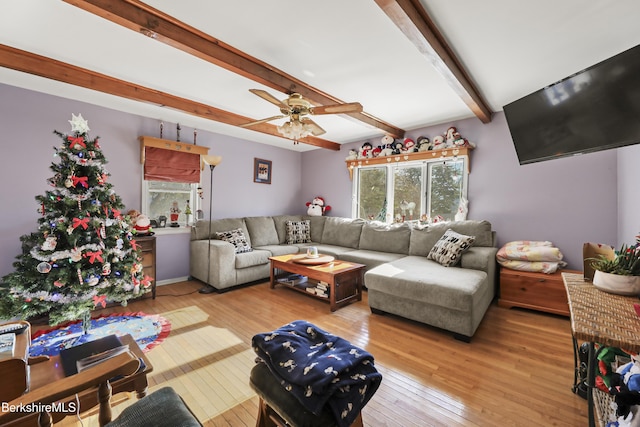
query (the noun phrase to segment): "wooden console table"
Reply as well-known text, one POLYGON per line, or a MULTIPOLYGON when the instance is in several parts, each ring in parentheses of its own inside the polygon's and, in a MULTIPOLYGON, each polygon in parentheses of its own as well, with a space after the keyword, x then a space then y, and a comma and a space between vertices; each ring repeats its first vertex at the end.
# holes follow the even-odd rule
POLYGON ((574 341, 574 351, 578 341, 583 341, 589 343, 588 368, 587 373, 588 391, 587 396, 590 427, 595 426, 597 417, 598 425, 604 427, 611 409, 609 405, 611 399, 609 395, 595 388, 595 370, 597 366, 595 358, 595 344, 621 348, 629 352, 640 353, 640 318, 635 312, 633 304, 638 302, 638 298, 611 294, 599 290, 590 282, 585 280, 581 274, 562 273, 564 283, 568 299, 571 322, 571 328, 574 341))

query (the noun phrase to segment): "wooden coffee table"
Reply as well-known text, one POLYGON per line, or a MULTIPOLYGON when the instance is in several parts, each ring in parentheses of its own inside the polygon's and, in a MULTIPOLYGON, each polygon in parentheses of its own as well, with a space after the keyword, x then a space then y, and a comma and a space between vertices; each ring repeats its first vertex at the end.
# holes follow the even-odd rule
POLYGON ((340 260, 336 260, 329 256, 320 254, 318 259, 311 259, 301 254, 287 254, 289 255, 274 256, 269 258, 271 262, 270 271, 270 288, 273 289, 277 283, 277 278, 292 274, 300 274, 313 281, 321 281, 326 283, 329 290, 328 299, 307 292, 306 286, 292 285, 282 285, 324 301, 329 301, 331 312, 354 301, 362 301, 362 294, 363 278, 365 265, 340 260), (285 273, 276 273, 280 270, 285 273))

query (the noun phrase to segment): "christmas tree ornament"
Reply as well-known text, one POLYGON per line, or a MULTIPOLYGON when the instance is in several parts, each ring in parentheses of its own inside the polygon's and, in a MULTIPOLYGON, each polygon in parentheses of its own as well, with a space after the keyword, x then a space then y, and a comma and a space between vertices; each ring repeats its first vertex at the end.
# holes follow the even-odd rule
POLYGON ((108 262, 107 262, 103 264, 102 273, 102 275, 106 276, 110 274, 111 272, 111 264, 108 262))
POLYGON ((55 281, 54 284, 54 286, 59 288, 64 286, 64 283, 63 283, 59 281, 55 281))
POLYGON ((83 134, 87 133, 90 129, 88 126, 88 121, 83 118, 81 113, 76 116, 76 115, 72 113, 72 119, 68 121, 71 124, 72 128, 72 132, 77 132, 81 134, 83 134))
POLYGON ((43 261, 38 264, 37 267, 36 266, 38 272, 41 273, 45 274, 50 272, 52 267, 51 266, 49 263, 43 261))
POLYGON ((95 276, 92 276, 88 278, 87 277, 86 281, 88 285, 92 287, 97 285, 99 282, 99 277, 95 276))
POLYGON ((57 238, 54 236, 47 236, 45 240, 41 247, 43 251, 52 251, 55 249, 57 242, 57 238))
POLYGON ((69 136, 68 135, 67 140, 69 143, 69 148, 72 150, 81 150, 86 147, 86 145, 82 136, 69 136))
POLYGON ((67 188, 71 188, 73 185, 73 181, 71 177, 67 177, 64 182, 65 187, 67 188))

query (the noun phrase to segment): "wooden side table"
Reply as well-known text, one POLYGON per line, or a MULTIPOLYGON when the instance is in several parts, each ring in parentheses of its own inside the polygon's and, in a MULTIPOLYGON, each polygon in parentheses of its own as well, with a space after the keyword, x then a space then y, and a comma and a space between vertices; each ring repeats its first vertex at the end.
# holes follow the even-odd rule
POLYGON ((589 426, 595 426, 596 416, 600 421, 600 425, 604 425, 611 409, 609 405, 611 399, 609 395, 595 388, 595 370, 597 366, 595 351, 595 344, 621 348, 629 352, 640 353, 640 318, 635 312, 633 305, 639 300, 635 297, 623 296, 606 293, 595 288, 591 282, 584 280, 581 274, 562 273, 568 299, 571 321, 571 327, 574 343, 574 360, 578 341, 589 342, 588 369, 587 367, 589 426))
POLYGON ((136 236, 135 240, 140 246, 142 254, 142 262, 144 274, 145 275, 153 278, 151 287, 152 293, 152 299, 156 298, 156 236, 136 236))

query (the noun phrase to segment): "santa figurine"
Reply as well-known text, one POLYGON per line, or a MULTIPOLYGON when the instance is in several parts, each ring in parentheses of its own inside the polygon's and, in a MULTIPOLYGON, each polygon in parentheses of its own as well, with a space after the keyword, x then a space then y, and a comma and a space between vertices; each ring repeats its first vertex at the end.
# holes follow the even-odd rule
POLYGON ((134 227, 133 227, 136 231, 137 234, 149 234, 151 231, 151 223, 149 217, 143 214, 141 214, 137 216, 134 227))
POLYGON ((307 211, 307 215, 312 216, 323 216, 327 212, 331 210, 331 206, 326 206, 323 197, 317 196, 311 202, 307 202, 306 205, 308 207, 307 211))

